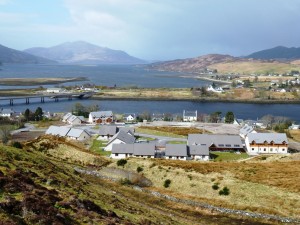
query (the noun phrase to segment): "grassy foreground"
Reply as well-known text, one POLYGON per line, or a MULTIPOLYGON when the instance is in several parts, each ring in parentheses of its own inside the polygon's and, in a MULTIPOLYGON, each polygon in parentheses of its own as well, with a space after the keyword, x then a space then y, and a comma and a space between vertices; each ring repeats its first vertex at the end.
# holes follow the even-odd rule
MULTIPOLYGON (((0 145, 0 220, 2 224, 142 224, 237 224, 265 224, 257 220, 240 218, 227 215, 221 215, 207 210, 169 201, 136 191, 132 187, 116 182, 112 182, 89 175, 80 174, 74 170, 74 167, 100 169, 106 166, 111 162, 95 153, 86 150, 73 142, 69 142, 62 138, 42 137, 33 141, 23 142, 23 149, 18 149, 6 146, 0 145)), ((160 177, 160 169, 155 167, 154 172, 160 177)), ((141 160, 141 162, 153 163, 152 161, 141 160)))

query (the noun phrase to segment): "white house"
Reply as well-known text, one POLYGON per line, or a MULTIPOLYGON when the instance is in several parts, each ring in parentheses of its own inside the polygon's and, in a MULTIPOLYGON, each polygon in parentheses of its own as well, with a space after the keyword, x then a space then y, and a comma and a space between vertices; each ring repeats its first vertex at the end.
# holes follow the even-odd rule
POLYGON ((113 122, 114 120, 112 111, 98 111, 96 112, 90 112, 88 121, 89 123, 100 124, 109 124, 113 122))
POLYGON ((66 122, 71 125, 78 125, 82 124, 84 118, 80 116, 77 116, 73 115, 69 117, 66 122))
POLYGON ((67 122, 67 119, 73 115, 71 112, 66 113, 62 118, 62 121, 65 122, 67 122))
POLYGON ((249 155, 266 154, 284 154, 288 152, 288 142, 287 137, 285 133, 251 133, 249 134, 248 134, 245 140, 247 151, 249 155))
POLYGON ((203 134, 189 134, 188 137, 188 146, 190 147, 193 145, 207 146, 210 152, 211 151, 244 151, 243 145, 241 139, 238 135, 223 135, 203 134))
POLYGON ((208 145, 191 145, 189 146, 188 147, 189 151, 189 155, 192 160, 201 161, 209 161, 210 157, 209 156, 209 149, 208 145))
POLYGON ((225 91, 221 88, 223 87, 217 87, 215 88, 211 85, 210 84, 207 88, 207 91, 211 92, 220 93, 224 92, 225 91))
POLYGON ((151 143, 149 144, 148 142, 147 144, 143 143, 133 143, 131 144, 113 144, 111 158, 117 159, 131 157, 153 158, 155 158, 155 144, 151 143))
POLYGON ((136 114, 132 113, 134 114, 124 114, 124 117, 123 117, 126 122, 134 122, 136 119, 136 114))
POLYGON ((47 129, 46 134, 63 137, 68 137, 68 138, 80 141, 88 140, 91 136, 87 131, 82 129, 72 128, 65 126, 51 126, 47 129))
POLYGON ((132 157, 134 152, 134 144, 113 144, 112 149, 111 158, 118 159, 123 159, 125 158, 132 157))
POLYGON ((117 126, 106 125, 102 125, 99 130, 98 134, 99 134, 98 140, 110 140, 118 131, 118 130, 117 126))
POLYGON ((184 122, 188 122, 197 121, 197 110, 195 111, 185 111, 184 109, 183 114, 183 120, 184 122))
POLYGON ((166 159, 183 160, 187 160, 188 156, 187 144, 166 144, 165 157, 166 159))
POLYGON ((86 130, 79 129, 75 128, 71 128, 69 132, 68 132, 66 136, 71 139, 78 140, 78 141, 82 141, 89 140, 91 136, 86 130))
POLYGON ((51 126, 47 129, 46 134, 57 136, 64 137, 65 137, 70 130, 72 128, 65 126, 51 126))
POLYGON ((135 141, 135 137, 132 135, 126 132, 121 130, 122 131, 120 131, 112 137, 112 138, 108 143, 106 147, 103 149, 106 151, 111 151, 112 149, 113 144, 133 144, 135 141))
POLYGON ((46 92, 49 93, 61 93, 65 91, 65 89, 61 88, 47 88, 46 92))
POLYGON ((134 146, 134 154, 133 152, 134 157, 151 158, 155 158, 155 144, 153 143, 135 143, 134 146))
POLYGON ((10 117, 8 118, 12 117, 15 112, 11 109, 2 109, 4 108, 0 109, 0 117, 10 117))
POLYGON ((300 129, 300 125, 294 124, 292 124, 288 129, 292 130, 296 130, 300 129))

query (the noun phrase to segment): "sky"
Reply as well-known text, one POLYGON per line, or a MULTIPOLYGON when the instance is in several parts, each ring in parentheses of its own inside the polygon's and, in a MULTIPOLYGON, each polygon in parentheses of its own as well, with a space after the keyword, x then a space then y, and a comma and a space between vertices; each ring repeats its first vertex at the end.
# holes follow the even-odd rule
POLYGON ((0 44, 14 49, 21 50, 33 47, 51 47, 65 42, 78 41, 84 41, 104 47, 125 51, 131 55, 147 60, 166 60, 195 57, 214 53, 241 56, 257 51, 278 46, 295 47, 300 47, 300 0, 25 0, 0 0, 0 44))

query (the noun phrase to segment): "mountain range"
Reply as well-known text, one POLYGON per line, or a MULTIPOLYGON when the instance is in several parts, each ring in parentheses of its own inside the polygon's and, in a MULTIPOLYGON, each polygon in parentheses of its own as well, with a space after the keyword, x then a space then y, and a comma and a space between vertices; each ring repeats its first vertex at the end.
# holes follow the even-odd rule
POLYGON ((69 64, 140 64, 145 63, 145 61, 132 56, 123 51, 117 50, 101 47, 85 42, 81 41, 75 42, 69 42, 48 48, 37 47, 24 50, 24 52, 40 57, 41 57, 56 61, 60 63, 69 64))
POLYGON ((2 45, 0 45, 0 66, 2 62, 3 63, 28 63, 35 64, 46 63, 48 64, 52 63, 56 63, 57 62, 48 59, 32 55, 25 52, 20 51, 6 47, 2 45))
POLYGON ((268 59, 287 60, 291 60, 300 59, 300 48, 297 48, 293 47, 289 48, 282 46, 277 46, 277 47, 260 51, 253 53, 247 56, 246 58, 263 59, 268 59))

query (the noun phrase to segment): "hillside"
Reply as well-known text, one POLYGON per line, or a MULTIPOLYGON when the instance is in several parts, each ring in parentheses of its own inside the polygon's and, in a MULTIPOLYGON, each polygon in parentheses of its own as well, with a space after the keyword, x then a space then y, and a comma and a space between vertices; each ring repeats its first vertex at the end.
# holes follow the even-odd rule
POLYGON ((135 159, 129 159, 125 167, 118 167, 115 161, 111 161, 84 149, 82 144, 56 137, 44 136, 32 141, 24 142, 21 149, 0 145, 0 221, 4 224, 142 224, 243 224, 278 224, 278 219, 285 217, 299 219, 298 211, 299 207, 299 161, 291 157, 280 157, 273 161, 258 159, 252 162, 220 162, 216 163, 184 162, 169 160, 135 159), (211 188, 215 184, 221 188, 227 186, 231 193, 227 196, 220 196, 217 191, 211 188), (275 215, 267 219, 251 212, 275 215), (165 188, 163 184, 166 179, 172 180, 169 188, 165 188), (136 173, 137 167, 141 167, 143 172, 136 173), (234 211, 238 209, 243 211, 234 211))
POLYGON ((234 57, 227 55, 222 55, 214 54, 212 55, 206 55, 194 58, 173 60, 172 61, 160 62, 151 64, 147 67, 150 69, 168 71, 185 72, 198 74, 201 73, 206 73, 207 69, 212 71, 216 69, 218 73, 224 73, 255 74, 282 73, 286 73, 292 70, 300 70, 300 65, 297 61, 291 62, 285 62, 274 60, 261 60, 249 58, 244 58, 234 57))
POLYGON ((16 50, 0 45, 0 62, 4 63, 21 63, 40 64, 45 64, 56 63, 55 61, 32 55, 31 54, 16 50))
POLYGON ((75 42, 69 42, 58 45, 53 47, 45 48, 40 47, 32 48, 23 51, 37 56, 42 57, 49 59, 57 61, 61 63, 72 64, 137 64, 146 63, 142 60, 134 57, 127 54, 126 52, 97 46, 86 42, 80 41, 75 42))
POLYGON ((260 59, 265 59, 267 60, 272 59, 287 60, 291 60, 300 59, 300 48, 296 48, 294 47, 288 48, 283 46, 280 46, 256 52, 255 52, 247 56, 247 58, 260 59))

